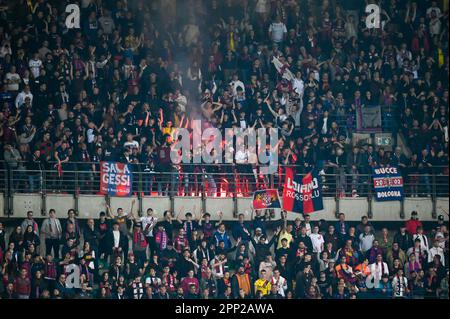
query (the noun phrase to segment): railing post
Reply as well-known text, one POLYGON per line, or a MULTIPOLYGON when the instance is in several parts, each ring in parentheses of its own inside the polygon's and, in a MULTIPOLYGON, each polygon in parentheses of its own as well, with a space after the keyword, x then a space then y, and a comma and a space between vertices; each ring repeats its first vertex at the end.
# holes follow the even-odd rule
POLYGON ((105 203, 110 206, 111 202, 110 197, 107 192, 105 195, 105 203))
POLYGON ((238 214, 237 197, 237 182, 236 184, 237 179, 235 167, 235 165, 233 162, 232 166, 232 170, 234 178, 232 182, 234 183, 234 188, 233 186, 234 191, 232 195, 233 197, 233 217, 236 218, 237 218, 238 214))
POLYGON ((139 175, 138 192, 137 196, 138 200, 138 216, 142 216, 143 214, 143 195, 142 197, 143 190, 142 183, 143 185, 143 180, 142 175, 146 173, 139 170, 139 175))
MULTIPOLYGON (((206 212, 206 198, 205 193, 203 190, 201 193, 201 204, 203 212, 206 212)), ((219 183, 217 183, 216 187, 216 191, 218 191, 217 185, 219 185, 219 183)), ((183 183, 183 179, 182 177, 181 183, 183 183)), ((214 178, 213 176, 212 178, 214 178)))
POLYGON ((335 202, 336 206, 335 213, 335 217, 338 218, 340 211, 340 184, 339 171, 336 175, 335 173, 335 202))
POLYGON ((47 173, 45 170, 41 170, 41 179, 40 183, 41 191, 41 215, 44 216, 46 215, 46 197, 47 173))
POLYGON ((78 167, 75 167, 74 172, 75 173, 74 176, 75 181, 74 182, 74 195, 73 193, 74 199, 74 208, 76 212, 78 212, 79 202, 78 204, 79 198, 79 194, 80 190, 79 177, 78 167))
POLYGON ((372 195, 373 197, 372 190, 372 185, 373 185, 371 172, 369 169, 368 180, 368 194, 367 198, 368 202, 368 211, 367 215, 369 219, 371 219, 373 218, 372 205, 372 195))
POLYGON ((403 198, 400 202, 400 217, 401 219, 405 219, 404 203, 404 199, 403 198))
MULTIPOLYGON (((175 216, 174 208, 175 206, 174 199, 175 201, 175 195, 174 197, 173 193, 170 188, 170 186, 169 184, 168 192, 170 200, 170 209, 171 211, 173 216, 175 216)), ((161 175, 164 174, 167 174, 167 172, 160 172, 161 175)), ((172 177, 171 175, 168 177, 170 182, 172 177)), ((163 186, 164 187, 165 187, 164 183, 163 186)), ((160 175, 160 179, 161 177, 160 175)))
POLYGON ((6 166, 5 173, 5 182, 6 180, 5 197, 6 195, 5 201, 6 205, 5 210, 7 217, 9 218, 11 214, 12 197, 11 186, 11 175, 10 170, 8 166, 6 166))
POLYGON ((435 219, 437 218, 437 212, 436 208, 437 204, 436 183, 436 174, 432 173, 431 178, 432 176, 432 192, 431 196, 432 202, 432 218, 435 219))
POLYGON ((8 218, 15 213, 14 212, 14 205, 13 201, 14 189, 13 181, 14 181, 13 175, 13 171, 12 169, 8 169, 8 177, 9 181, 8 186, 8 218))

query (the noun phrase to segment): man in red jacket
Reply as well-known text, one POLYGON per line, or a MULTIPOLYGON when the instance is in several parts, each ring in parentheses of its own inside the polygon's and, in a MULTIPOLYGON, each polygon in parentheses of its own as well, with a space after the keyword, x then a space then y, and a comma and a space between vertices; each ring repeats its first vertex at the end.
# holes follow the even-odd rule
POLYGON ((406 221, 405 226, 406 229, 409 234, 413 235, 417 233, 417 228, 419 227, 423 227, 422 222, 418 219, 418 215, 417 211, 412 211, 410 220, 406 221))

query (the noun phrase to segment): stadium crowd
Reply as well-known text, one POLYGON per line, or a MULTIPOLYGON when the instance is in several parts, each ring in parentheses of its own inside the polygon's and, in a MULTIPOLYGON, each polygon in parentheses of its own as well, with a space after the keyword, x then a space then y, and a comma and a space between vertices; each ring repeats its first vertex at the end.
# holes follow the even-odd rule
MULTIPOLYGON (((198 174, 233 173, 243 177, 248 193, 267 182, 267 178, 258 173, 258 167, 248 154, 235 154, 235 162, 248 163, 229 168, 218 165, 171 165, 169 146, 178 140, 173 129, 180 127, 192 128, 193 119, 201 119, 203 127, 234 128, 273 127, 279 130, 280 142, 270 152, 277 152, 281 164, 298 165, 300 174, 316 168, 323 173, 340 175, 339 195, 357 195, 372 167, 393 165, 400 167, 411 196, 430 194, 431 189, 430 174, 448 174, 448 11, 437 1, 415 1, 409 0, 379 1, 381 12, 380 28, 367 28, 364 1, 271 1, 267 0, 187 1, 102 1, 2 0, 0 23, 0 135, 2 167, 15 171, 14 189, 29 191, 39 190, 40 170, 52 170, 54 183, 47 184, 55 190, 74 190, 72 170, 82 171, 79 188, 81 192, 98 189, 98 163, 103 160, 130 163, 136 172, 146 172, 143 193, 198 193, 198 174), (365 143, 351 145, 357 118, 362 109, 372 105, 388 106, 395 115, 392 127, 382 129, 393 134, 394 144, 397 132, 401 132, 407 144, 386 149, 365 143), (80 28, 67 29, 65 7, 68 3, 79 3, 81 10, 80 28), (154 172, 172 172, 173 178, 163 178, 154 172)), ((218 191, 219 178, 209 177, 210 196, 218 191)))
POLYGON ((50 209, 48 217, 38 224, 30 210, 24 221, 6 236, 6 230, 0 222, 0 254, 2 278, 0 282, 0 298, 5 299, 67 299, 75 298, 88 299, 206 299, 210 298, 229 299, 328 299, 381 298, 448 299, 448 226, 442 214, 426 234, 417 212, 413 211, 410 218, 394 234, 384 227, 378 233, 365 215, 359 224, 347 222, 342 212, 334 223, 323 220, 315 223, 308 214, 291 222, 287 222, 287 213, 282 211, 280 220, 273 220, 269 227, 270 217, 260 210, 252 212, 251 221, 245 221, 245 214, 239 214, 238 219, 227 225, 222 222, 222 213, 212 216, 208 213, 185 212, 181 209, 175 217, 170 211, 165 211, 162 219, 158 219, 151 208, 141 217, 135 215, 133 202, 129 212, 120 208, 113 214, 108 204, 97 220, 89 219, 85 224, 78 220, 74 210, 69 210, 66 218, 58 219, 55 210, 50 209))
MULTIPOLYGON (((196 184, 195 173, 205 173, 211 196, 217 191, 214 173, 234 174, 251 179, 246 185, 264 185, 266 179, 258 174, 258 165, 248 160, 248 154, 236 154, 236 167, 216 165, 172 165, 169 147, 178 140, 173 131, 178 127, 192 128, 193 119, 202 119, 203 128, 278 128, 280 140, 275 150, 282 164, 297 165, 299 174, 315 169, 344 177, 338 192, 357 196, 372 166, 398 166, 414 195, 431 194, 429 174, 448 174, 448 11, 439 0, 403 0, 377 1, 381 9, 381 28, 366 27, 365 1, 353 0, 210 0, 163 1, 101 0, 0 0, 0 155, 3 168, 16 171, 16 181, 25 181, 21 187, 15 181, 11 187, 35 191, 39 186, 41 169, 53 170, 55 177, 54 189, 70 189, 70 171, 80 170, 81 190, 93 188, 100 161, 126 162, 149 176, 144 192, 150 194, 156 183, 158 194, 179 191, 189 193, 188 187, 196 184), (403 135, 411 155, 396 144, 391 151, 369 144, 351 144, 359 112, 370 105, 388 106, 400 116, 397 127, 379 128, 403 135), (78 3, 81 9, 80 28, 67 29, 65 8, 68 3, 78 3), (171 179, 153 180, 161 172, 173 172, 171 179)), ((72 209, 66 219, 59 220, 52 209, 43 224, 38 226, 31 213, 8 237, 0 223, 0 248, 3 279, 0 283, 1 298, 239 298, 330 298, 345 299, 366 296, 429 298, 448 297, 448 231, 442 220, 427 235, 415 215, 394 235, 383 229, 379 236, 364 216, 359 225, 350 225, 341 214, 338 223, 315 223, 299 219, 290 224, 283 217, 269 233, 265 215, 256 211, 250 223, 243 222, 244 214, 228 228, 218 217, 201 212, 175 216, 165 211, 163 220, 156 220, 151 209, 141 218, 132 210, 111 212, 108 206, 97 220, 89 220, 84 228, 72 209), (74 263, 81 272, 81 287, 73 290, 65 281, 74 263), (375 289, 365 280, 372 275, 375 289)))

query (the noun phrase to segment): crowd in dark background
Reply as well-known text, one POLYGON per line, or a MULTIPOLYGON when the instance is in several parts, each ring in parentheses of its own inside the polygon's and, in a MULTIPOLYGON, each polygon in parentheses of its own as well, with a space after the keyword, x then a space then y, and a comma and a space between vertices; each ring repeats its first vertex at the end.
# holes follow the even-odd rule
MULTIPOLYGON (((368 174, 373 166, 398 166, 412 187, 411 194, 417 194, 419 181, 430 194, 430 178, 420 179, 413 174, 448 174, 448 10, 440 1, 418 0, 376 1, 381 7, 381 28, 367 29, 365 7, 370 1, 248 0, 205 1, 83 0, 0 0, 0 143, 3 168, 26 173, 24 190, 38 190, 41 169, 54 171, 58 190, 68 186, 62 179, 68 171, 98 172, 100 160, 130 163, 143 172, 172 172, 174 177, 164 183, 190 185, 189 173, 235 173, 234 169, 217 165, 204 166, 172 165, 168 156, 175 127, 191 128, 192 119, 202 119, 203 127, 278 128, 280 139, 276 149, 281 164, 296 165, 301 174, 315 168, 324 173, 368 174), (407 145, 389 150, 367 144, 351 145, 358 111, 369 105, 391 106, 400 119, 396 126, 382 130, 403 135, 407 145), (81 29, 67 29, 65 8, 68 3, 78 3, 81 9, 81 29)), ((415 217, 393 237, 384 229, 379 239, 365 217, 356 228, 346 222, 343 214, 335 227, 322 221, 316 230, 307 220, 289 224, 281 220, 272 239, 267 241, 265 217, 259 213, 248 226, 240 220, 229 233, 223 224, 210 221, 210 215, 201 216, 201 226, 189 212, 185 220, 173 221, 168 211, 163 222, 154 223, 152 212, 138 220, 132 209, 127 216, 121 209, 114 218, 109 210, 82 230, 72 210, 67 219, 58 221, 52 212, 40 229, 31 215, 8 237, 0 223, 0 246, 3 280, 0 285, 2 298, 163 298, 260 298, 354 298, 369 290, 365 280, 371 273, 382 279, 375 291, 385 297, 448 297, 448 233, 441 218, 426 240, 415 217), (82 271, 81 289, 68 289, 64 281, 68 265, 75 263, 82 271), (46 253, 39 238, 44 232, 46 253)), ((258 165, 238 165, 237 173, 248 173, 258 181, 258 165)), ((353 180, 339 192, 358 195, 358 181, 353 180)), ((94 174, 79 175, 84 183, 94 183, 94 174)), ((154 190, 152 181, 147 181, 144 192, 154 190)), ((210 187, 218 181, 207 177, 210 187)), ((164 193, 164 185, 158 185, 158 193, 164 193)))
MULTIPOLYGON (((323 173, 369 174, 373 166, 399 166, 405 179, 414 174, 448 174, 448 11, 437 1, 380 1, 381 23, 378 29, 367 29, 364 1, 239 1, 100 1, 2 0, 0 26, 0 140, 4 167, 21 171, 54 170, 56 178, 55 188, 67 187, 71 182, 62 182, 65 173, 73 170, 98 172, 98 163, 103 160, 133 163, 140 172, 167 171, 181 175, 165 183, 194 184, 187 175, 191 173, 234 173, 235 169, 212 166, 173 166, 168 157, 168 149, 176 138, 173 134, 175 127, 191 127, 192 119, 203 119, 203 128, 272 127, 279 129, 280 142, 276 150, 281 164, 298 165, 300 174, 316 168, 323 173), (397 130, 404 135, 406 146, 391 150, 363 143, 352 145, 357 112, 368 105, 390 106, 400 119, 393 127, 382 129, 393 134, 395 143, 397 130), (70 3, 79 3, 81 11, 81 29, 66 29, 65 6, 70 3), (278 70, 271 61, 279 58, 278 70)), ((410 179, 412 195, 430 193, 430 180, 410 179), (425 187, 423 191, 416 189, 419 183, 425 187)), ((245 165, 237 168, 237 173, 249 173, 252 185, 260 186, 256 164, 249 168, 245 165)), ((358 194, 357 183, 353 180, 339 190, 342 196, 358 194)), ((36 190, 39 186, 38 177, 25 180, 21 189, 36 190)), ((157 191, 152 176, 144 192, 157 191)), ((92 174, 82 175, 85 184, 93 179, 92 174)), ((217 188, 218 180, 210 179, 209 184, 217 188)), ((168 186, 162 185, 158 190, 161 195, 168 186)))

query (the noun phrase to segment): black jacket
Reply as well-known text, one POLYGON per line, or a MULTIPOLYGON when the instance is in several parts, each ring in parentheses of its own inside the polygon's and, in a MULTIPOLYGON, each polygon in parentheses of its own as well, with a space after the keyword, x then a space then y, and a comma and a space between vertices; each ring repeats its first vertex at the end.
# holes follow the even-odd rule
MULTIPOLYGON (((114 242, 114 237, 113 232, 111 229, 106 235, 105 240, 106 238, 107 249, 110 254, 113 252, 114 242)), ((125 251, 125 248, 128 244, 128 239, 126 235, 119 231, 120 235, 119 240, 119 245, 122 249, 122 251, 125 251)))

